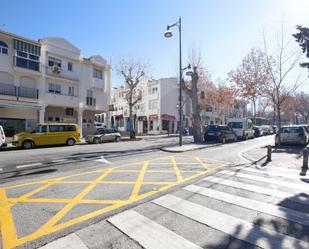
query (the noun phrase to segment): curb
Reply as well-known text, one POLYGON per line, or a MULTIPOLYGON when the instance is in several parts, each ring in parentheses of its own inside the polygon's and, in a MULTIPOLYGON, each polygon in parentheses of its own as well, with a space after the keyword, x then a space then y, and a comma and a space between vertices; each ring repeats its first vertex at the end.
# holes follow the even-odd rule
POLYGON ((180 150, 174 150, 163 147, 159 148, 158 149, 165 152, 174 153, 181 153, 185 152, 190 151, 200 150, 209 148, 218 147, 222 145, 223 144, 216 144, 212 145, 203 147, 188 149, 180 150))

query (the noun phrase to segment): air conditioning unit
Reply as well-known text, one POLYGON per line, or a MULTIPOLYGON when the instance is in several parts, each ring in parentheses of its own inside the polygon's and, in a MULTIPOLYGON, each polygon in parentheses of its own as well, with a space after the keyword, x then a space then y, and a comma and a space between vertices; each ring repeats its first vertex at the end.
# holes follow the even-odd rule
POLYGON ((59 66, 55 65, 52 66, 52 71, 55 73, 60 73, 61 72, 61 68, 59 66))

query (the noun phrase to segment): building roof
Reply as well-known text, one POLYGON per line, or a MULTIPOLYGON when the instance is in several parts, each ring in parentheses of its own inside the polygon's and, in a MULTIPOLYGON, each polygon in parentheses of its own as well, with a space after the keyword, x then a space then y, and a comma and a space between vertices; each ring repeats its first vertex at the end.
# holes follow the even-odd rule
POLYGON ((22 40, 29 43, 33 43, 38 46, 40 46, 40 45, 39 41, 31 40, 33 39, 26 38, 22 36, 17 35, 3 30, 1 28, 0 30, 0 35, 2 32, 2 34, 13 37, 17 39, 22 40))

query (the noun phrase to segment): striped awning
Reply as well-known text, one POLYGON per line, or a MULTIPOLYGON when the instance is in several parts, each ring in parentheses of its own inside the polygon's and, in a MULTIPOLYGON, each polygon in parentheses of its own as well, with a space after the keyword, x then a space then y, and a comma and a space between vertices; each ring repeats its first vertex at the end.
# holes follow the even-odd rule
POLYGON ((40 46, 33 45, 33 44, 22 41, 15 39, 13 39, 14 45, 14 49, 16 49, 16 50, 32 54, 39 56, 40 56, 40 46))

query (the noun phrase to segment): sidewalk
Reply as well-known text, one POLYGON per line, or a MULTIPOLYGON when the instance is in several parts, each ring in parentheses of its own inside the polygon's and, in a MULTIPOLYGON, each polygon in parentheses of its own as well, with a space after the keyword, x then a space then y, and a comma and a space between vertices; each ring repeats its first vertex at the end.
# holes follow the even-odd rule
POLYGON ((267 151, 267 147, 256 148, 256 149, 248 151, 242 153, 242 156, 248 160, 257 164, 261 166, 270 166, 270 165, 278 167, 282 167, 293 169, 301 169, 303 161, 303 156, 302 156, 304 148, 305 147, 299 146, 291 146, 283 145, 279 148, 273 147, 272 152, 271 161, 267 163, 266 164, 267 151))

